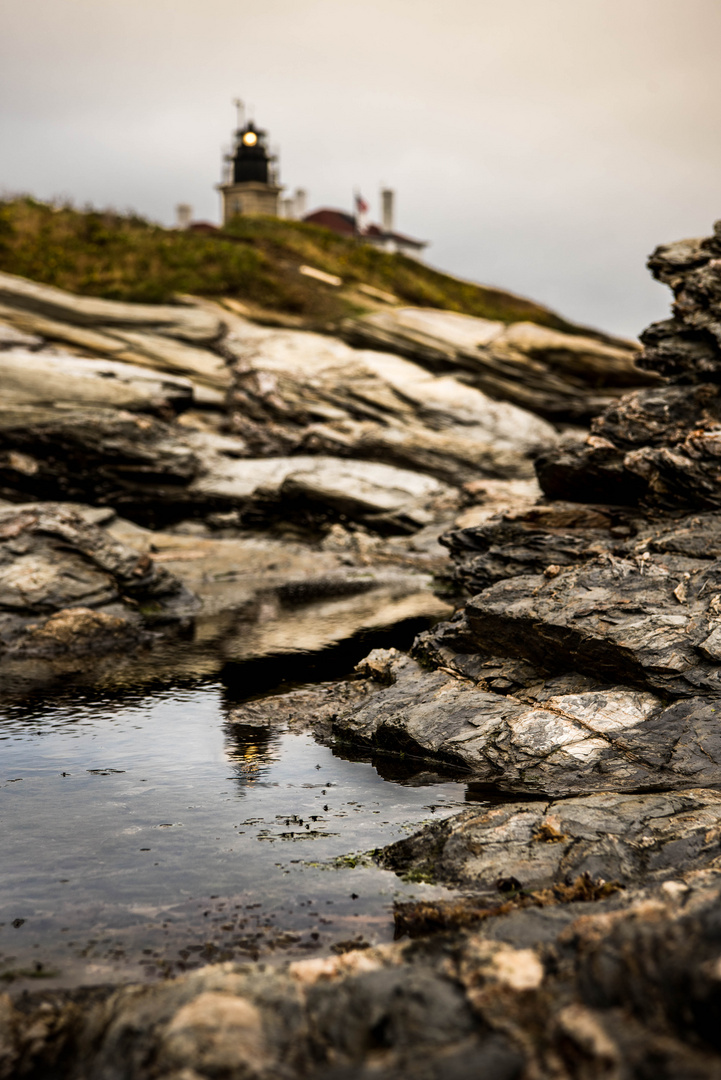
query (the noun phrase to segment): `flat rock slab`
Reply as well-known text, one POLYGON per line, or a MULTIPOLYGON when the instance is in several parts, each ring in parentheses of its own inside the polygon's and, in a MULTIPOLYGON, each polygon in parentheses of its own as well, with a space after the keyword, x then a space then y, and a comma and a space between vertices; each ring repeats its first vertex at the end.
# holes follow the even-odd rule
POLYGON ((628 887, 644 885, 692 870, 721 868, 721 792, 691 789, 676 793, 622 794, 607 792, 552 801, 514 802, 472 809, 424 828, 419 832, 388 847, 376 857, 381 865, 403 875, 497 896, 500 891, 547 889, 555 885, 569 885, 583 875, 628 887))
POLYGON ((0 302, 9 307, 38 313, 50 318, 86 326, 101 325, 153 329, 167 335, 195 342, 210 342, 218 338, 222 331, 222 324, 216 315, 203 308, 189 305, 151 305, 124 303, 85 296, 79 296, 51 286, 43 285, 16 275, 0 273, 0 302))
POLYGON ((454 312, 417 308, 395 308, 348 321, 344 326, 345 337, 353 344, 397 352, 435 370, 463 371, 465 378, 478 388, 496 399, 504 399, 552 420, 588 421, 626 388, 644 385, 657 379, 635 366, 638 351, 631 342, 605 342, 589 336, 567 334, 528 322, 507 324, 454 312))
POLYGON ((150 369, 115 361, 78 357, 68 353, 14 348, 0 351, 0 378, 3 388, 3 406, 97 407, 127 409, 134 411, 166 412, 170 409, 179 412, 193 403, 193 385, 188 379, 170 375, 161 375, 150 369))
POLYGON ((660 696, 623 686, 604 686, 582 677, 535 678, 521 695, 481 690, 473 678, 463 677, 449 669, 429 670, 392 650, 367 673, 379 683, 388 683, 351 712, 340 711, 333 725, 334 738, 385 753, 404 754, 435 765, 446 765, 465 770, 469 779, 507 791, 562 795, 612 789, 628 791, 721 784, 721 699, 689 698, 668 706, 660 696))
POLYGON ((380 531, 412 533, 458 505, 457 496, 452 489, 431 477, 377 462, 307 455, 302 456, 247 459, 217 458, 189 488, 189 497, 236 506, 254 504, 254 517, 258 520, 292 516, 294 510, 326 508, 336 514, 362 521, 380 531))

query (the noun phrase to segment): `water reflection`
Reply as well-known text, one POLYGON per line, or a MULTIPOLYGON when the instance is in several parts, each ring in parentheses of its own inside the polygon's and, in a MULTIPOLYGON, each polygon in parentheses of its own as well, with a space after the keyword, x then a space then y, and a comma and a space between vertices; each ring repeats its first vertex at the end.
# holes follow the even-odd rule
POLYGON ((56 973, 48 986, 156 977, 212 960, 326 951, 363 933, 368 944, 392 939, 391 899, 432 887, 405 883, 358 855, 400 838, 424 820, 452 812, 462 801, 463 787, 415 762, 378 754, 359 762, 350 749, 336 753, 288 723, 278 697, 270 719, 265 707, 236 709, 227 688, 218 681, 170 688, 79 696, 74 692, 7 705, 0 719, 3 767, 0 777, 0 864, 4 872, 0 899, 0 976, 18 990, 35 962, 56 973))
POLYGON ((233 722, 226 722, 223 727, 226 740, 226 757, 233 767, 236 777, 241 786, 241 794, 245 787, 252 786, 267 775, 273 764, 280 759, 280 733, 267 726, 242 724, 233 722))

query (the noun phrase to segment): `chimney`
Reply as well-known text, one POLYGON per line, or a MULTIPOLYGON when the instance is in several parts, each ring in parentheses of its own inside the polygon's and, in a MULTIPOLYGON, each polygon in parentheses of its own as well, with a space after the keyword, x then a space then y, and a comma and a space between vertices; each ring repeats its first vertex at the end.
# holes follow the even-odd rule
POLYGON ((381 190, 382 218, 382 227, 384 232, 389 233, 394 231, 394 190, 385 188, 381 190))
POLYGON ((294 202, 295 216, 297 220, 301 220, 305 217, 306 211, 306 206, 307 194, 305 189, 301 188, 297 188, 294 197, 294 202))
POLYGON ((176 228, 180 230, 187 230, 191 223, 193 210, 191 205, 183 203, 176 206, 176 228))

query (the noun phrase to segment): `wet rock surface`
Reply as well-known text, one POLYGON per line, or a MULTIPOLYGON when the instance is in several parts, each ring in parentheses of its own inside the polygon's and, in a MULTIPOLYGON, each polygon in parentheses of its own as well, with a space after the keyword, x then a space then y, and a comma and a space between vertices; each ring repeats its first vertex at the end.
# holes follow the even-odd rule
MULTIPOLYGON (((441 667, 430 671, 403 655, 389 661, 386 677, 393 683, 371 695, 361 706, 338 714, 334 726, 335 738, 386 753, 405 753, 429 764, 441 763, 465 770, 469 778, 498 790, 560 795, 612 788, 621 791, 685 788, 691 783, 717 785, 721 780, 721 745, 718 732, 721 704, 716 698, 694 697, 666 705, 666 699, 630 686, 604 683, 573 672, 551 678, 534 667, 469 653, 450 653, 441 667)), ((436 641, 437 629, 422 635, 421 641, 436 641)))
MULTIPOLYGON (((716 386, 701 381, 695 352, 685 368, 688 384, 636 392, 610 408, 596 422, 585 449, 550 451, 536 463, 542 485, 550 461, 565 499, 577 499, 585 489, 586 505, 558 501, 501 515, 478 526, 458 530, 443 538, 455 561, 457 583, 473 595, 453 620, 419 637, 413 654, 424 668, 409 668, 411 660, 396 658, 388 663, 392 682, 352 716, 339 716, 336 728, 353 740, 402 747, 424 756, 463 763, 479 780, 510 790, 562 794, 612 787, 616 791, 719 784, 717 717, 720 705, 718 576, 719 520, 699 485, 719 483, 711 468, 683 473, 683 507, 655 479, 640 499, 630 499, 622 477, 602 494, 594 479, 599 456, 630 473, 629 456, 665 452, 681 439, 714 437, 716 386), (592 465, 567 483, 560 466, 570 455, 592 465)), ((713 306, 713 259, 709 256, 705 289, 684 293, 687 263, 673 269, 677 302, 695 325, 707 325, 713 306)), ((668 268, 675 257, 675 248, 657 251, 652 265, 668 268)))
POLYGON ((2 1061, 5 1075, 134 1077, 340 1077, 471 1076, 648 1077, 651 1062, 656 1074, 672 1077, 718 1077, 718 884, 714 874, 696 871, 635 895, 621 908, 610 901, 553 907, 567 916, 560 925, 547 925, 545 939, 532 946, 495 940, 477 932, 459 932, 328 958, 296 961, 279 969, 226 963, 153 987, 127 988, 108 995, 78 995, 78 1002, 33 996, 16 1005, 2 998, 2 1061))
POLYGON ((613 882, 623 889, 665 880, 670 875, 700 869, 718 869, 721 856, 721 794, 716 791, 688 789, 678 793, 621 794, 609 791, 564 799, 509 802, 483 809, 471 808, 457 816, 429 826, 412 836, 384 849, 379 858, 381 864, 403 875, 436 881, 499 898, 504 893, 568 886, 584 875, 594 881, 613 882))

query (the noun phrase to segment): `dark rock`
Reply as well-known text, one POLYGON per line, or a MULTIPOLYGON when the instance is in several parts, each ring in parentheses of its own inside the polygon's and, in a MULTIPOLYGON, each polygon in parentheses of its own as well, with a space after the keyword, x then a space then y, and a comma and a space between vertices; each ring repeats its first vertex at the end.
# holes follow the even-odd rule
POLYGON ((34 500, 69 501, 123 507, 128 516, 142 516, 142 510, 161 516, 163 502, 176 504, 176 518, 182 513, 177 504, 191 501, 183 491, 201 469, 199 459, 184 436, 170 425, 157 419, 112 409, 63 410, 19 408, 0 410, 0 495, 14 502, 34 500))
POLYGON ((612 505, 637 506, 648 486, 642 478, 626 468, 623 453, 605 440, 597 440, 592 436, 585 444, 565 443, 560 447, 547 449, 537 456, 534 462, 539 483, 544 493, 550 499, 565 499, 581 502, 606 503, 612 505))
MULTIPOLYGON (((691 785, 715 786, 721 784, 721 733, 718 726, 721 701, 697 696, 669 705, 661 697, 629 687, 572 673, 552 677, 491 659, 486 670, 476 654, 475 662, 482 675, 478 682, 447 667, 428 671, 401 655, 391 665, 396 682, 371 694, 348 710, 339 709, 332 723, 332 735, 340 745, 347 741, 378 754, 403 754, 405 758, 464 771, 468 779, 496 790, 561 795, 612 789, 625 792, 641 790, 682 789, 691 785), (517 680, 533 678, 512 692, 505 686, 495 688, 509 669, 517 680)), ((469 670, 467 654, 457 658, 457 668, 469 670)))
POLYGON ((428 825, 417 833, 385 848, 376 856, 379 864, 413 880, 420 878, 487 895, 485 901, 499 903, 504 882, 515 881, 516 892, 566 887, 585 875, 591 881, 615 882, 625 888, 666 880, 669 875, 721 866, 721 792, 693 788, 676 793, 618 794, 609 791, 553 801, 514 802, 468 809, 454 817, 428 825))
POLYGON ((31 500, 70 501, 111 506, 131 520, 157 528, 187 518, 233 511, 242 513, 237 522, 252 528, 291 518, 322 534, 337 520, 357 520, 379 533, 412 533, 436 520, 447 520, 462 499, 457 491, 430 477, 381 463, 350 461, 321 455, 247 460, 239 440, 190 430, 150 417, 112 409, 41 409, 20 407, 0 410, 0 497, 16 503, 31 500))
POLYGON ((584 446, 551 448, 538 460, 537 471, 542 490, 552 498, 671 508, 707 508, 721 506, 718 459, 721 455, 721 402, 718 385, 721 373, 721 261, 719 257, 719 233, 704 241, 684 241, 658 248, 648 261, 654 275, 672 288, 674 295, 674 319, 652 325, 642 336, 645 348, 638 365, 671 379, 674 384, 626 395, 593 422, 591 435, 584 446))
POLYGON ((141 554, 110 538, 104 530, 90 523, 77 513, 57 504, 35 504, 0 511, 0 649, 10 656, 41 657, 111 651, 147 639, 146 626, 153 623, 174 622, 187 618, 198 606, 196 599, 168 570, 157 568, 149 556, 141 554))

